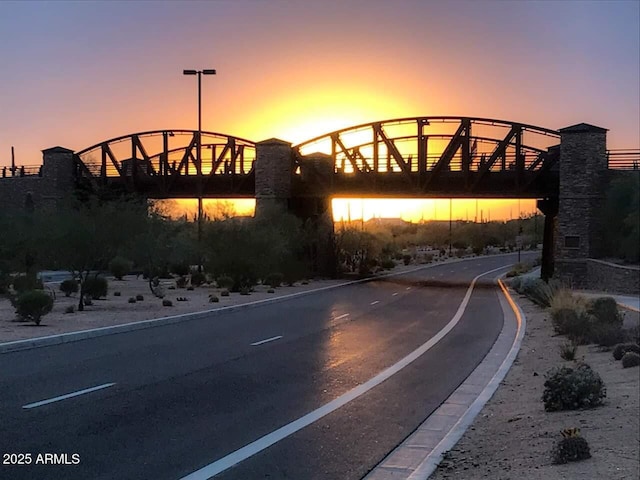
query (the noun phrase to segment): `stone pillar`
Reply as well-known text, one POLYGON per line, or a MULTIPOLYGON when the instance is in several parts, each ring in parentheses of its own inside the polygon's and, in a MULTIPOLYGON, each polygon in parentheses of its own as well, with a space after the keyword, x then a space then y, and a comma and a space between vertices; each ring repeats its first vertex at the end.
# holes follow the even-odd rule
POLYGON ((556 230, 556 222, 558 211, 558 198, 555 197, 538 200, 537 205, 538 209, 545 215, 543 239, 543 245, 541 265, 541 278, 546 281, 553 277, 555 265, 554 264, 554 241, 556 230))
POLYGON ((581 123, 573 126, 561 129, 560 160, 559 207, 558 218, 558 233, 556 241, 556 277, 573 288, 585 287, 587 281, 586 274, 586 259, 596 255, 598 248, 597 239, 599 228, 599 209, 602 204, 605 194, 607 174, 606 135, 607 130, 593 125, 581 123))
POLYGON ((43 185, 42 192, 42 200, 45 208, 55 208, 61 200, 71 195, 75 187, 75 179, 73 151, 64 147, 56 146, 42 151, 43 155, 42 178, 43 185))
POLYGON ((293 172, 293 155, 290 143, 273 138, 256 144, 255 179, 255 191, 256 199, 255 216, 261 216, 265 211, 279 208, 285 210, 291 197, 291 188, 293 172))

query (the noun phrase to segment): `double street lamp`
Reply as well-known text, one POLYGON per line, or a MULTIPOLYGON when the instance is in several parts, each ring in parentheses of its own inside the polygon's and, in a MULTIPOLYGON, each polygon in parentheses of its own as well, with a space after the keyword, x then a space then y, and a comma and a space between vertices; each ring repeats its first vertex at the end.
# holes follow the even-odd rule
MULTIPOLYGON (((199 248, 201 248, 202 232, 202 219, 203 215, 202 200, 202 168, 201 145, 202 126, 201 117, 201 75, 216 75, 216 69, 190 70, 186 69, 182 71, 184 75, 197 75, 198 85, 198 124, 197 145, 196 158, 199 171, 198 188, 198 215, 197 213, 198 242, 199 248)), ((201 260, 200 258, 198 267, 200 272, 202 269, 201 260)))

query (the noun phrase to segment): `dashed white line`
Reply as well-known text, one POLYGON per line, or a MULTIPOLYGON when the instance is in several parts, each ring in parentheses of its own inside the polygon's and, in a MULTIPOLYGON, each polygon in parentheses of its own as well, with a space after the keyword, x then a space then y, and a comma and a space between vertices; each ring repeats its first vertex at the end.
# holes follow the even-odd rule
POLYGON ((257 342, 251 343, 251 346, 256 346, 282 338, 284 337, 281 334, 280 336, 276 336, 263 340, 257 342))
POLYGON ((376 300, 376 301, 370 303, 370 305, 374 305, 380 302, 376 300))
POLYGON ((406 290, 410 290, 412 288, 410 287, 406 287, 406 290))
POLYGON ((48 399, 25 405, 21 408, 25 409, 29 409, 52 403, 71 398, 95 391, 113 386, 116 383, 108 383, 89 388, 70 393, 56 397, 48 399))
POLYGON ((338 320, 346 317, 350 315, 349 313, 344 313, 346 314, 343 314, 339 316, 334 318, 334 320, 338 320))
POLYGON ((449 333, 460 320, 468 304, 476 282, 482 276, 501 270, 506 267, 500 267, 480 274, 473 279, 465 295, 454 316, 439 332, 426 342, 403 358, 370 379, 329 402, 299 418, 273 431, 184 477, 180 480, 207 480, 215 475, 228 469, 313 423, 362 395, 397 373, 423 355, 449 333))
POLYGON ((396 292, 391 295, 393 296, 397 296, 398 294, 398 292, 396 292))

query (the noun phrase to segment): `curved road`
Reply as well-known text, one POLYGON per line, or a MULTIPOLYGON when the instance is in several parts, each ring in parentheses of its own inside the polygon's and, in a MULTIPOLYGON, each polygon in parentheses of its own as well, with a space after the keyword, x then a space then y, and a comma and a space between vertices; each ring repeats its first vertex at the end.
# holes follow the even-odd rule
MULTIPOLYGON (((474 276, 517 262, 515 254, 443 264, 406 274, 329 290, 198 320, 0 355, 0 451, 5 462, 17 459, 3 454, 31 454, 31 465, 0 465, 0 479, 180 479, 303 417, 377 375, 429 340, 453 318, 474 276), (66 454, 73 465, 35 465, 39 453, 66 454)), ((325 416, 218 474, 215 479, 361 479, 450 395, 489 351, 504 323, 493 279, 499 271, 480 278, 460 321, 438 344, 390 378, 325 416)))

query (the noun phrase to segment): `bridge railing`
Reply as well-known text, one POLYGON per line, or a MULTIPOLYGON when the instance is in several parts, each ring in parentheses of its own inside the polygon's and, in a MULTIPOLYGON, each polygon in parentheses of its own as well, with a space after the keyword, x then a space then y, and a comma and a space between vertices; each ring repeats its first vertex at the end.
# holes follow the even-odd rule
POLYGON ((608 169, 624 170, 640 170, 640 150, 636 149, 613 149, 607 151, 608 169))
POLYGON ((42 165, 23 165, 21 166, 17 166, 13 168, 8 166, 2 167, 0 174, 0 178, 16 178, 25 177, 42 176, 42 165))

